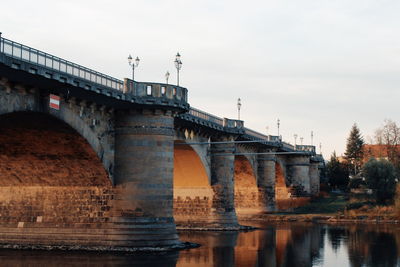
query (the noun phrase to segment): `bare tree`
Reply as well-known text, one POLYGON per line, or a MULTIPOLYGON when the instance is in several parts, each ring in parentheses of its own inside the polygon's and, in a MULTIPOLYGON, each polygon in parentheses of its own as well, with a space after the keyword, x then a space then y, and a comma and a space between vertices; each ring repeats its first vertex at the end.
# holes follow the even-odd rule
POLYGON ((389 119, 386 119, 382 128, 377 129, 375 133, 375 140, 377 144, 382 146, 385 148, 388 159, 390 161, 398 168, 400 167, 400 129, 395 122, 389 119))

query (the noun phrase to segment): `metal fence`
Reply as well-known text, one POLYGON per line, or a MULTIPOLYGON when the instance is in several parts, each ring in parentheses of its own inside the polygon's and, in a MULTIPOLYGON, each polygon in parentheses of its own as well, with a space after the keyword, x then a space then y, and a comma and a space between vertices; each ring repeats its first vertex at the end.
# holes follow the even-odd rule
POLYGON ((206 120, 217 124, 223 126, 223 119, 221 118, 208 113, 195 108, 190 107, 189 114, 195 117, 200 118, 204 120, 206 120))
POLYGON ((63 73, 104 86, 118 90, 123 90, 123 81, 90 69, 74 63, 41 51, 5 38, 0 37, 0 52, 7 56, 49 69, 63 73))

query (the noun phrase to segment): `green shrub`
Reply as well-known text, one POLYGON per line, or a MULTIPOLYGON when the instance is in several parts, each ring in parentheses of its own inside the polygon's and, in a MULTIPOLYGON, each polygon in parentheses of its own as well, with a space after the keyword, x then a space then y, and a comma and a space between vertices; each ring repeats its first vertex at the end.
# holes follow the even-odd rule
POLYGON ((363 168, 363 172, 366 180, 367 186, 374 191, 377 203, 384 203, 392 200, 395 194, 396 186, 395 173, 395 169, 389 161, 385 160, 378 160, 371 158, 368 162, 364 164, 363 168))

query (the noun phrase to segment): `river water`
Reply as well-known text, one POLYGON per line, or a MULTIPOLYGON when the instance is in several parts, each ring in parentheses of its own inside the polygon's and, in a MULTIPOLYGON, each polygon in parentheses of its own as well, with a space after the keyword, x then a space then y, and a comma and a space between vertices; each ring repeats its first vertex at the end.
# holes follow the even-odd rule
POLYGON ((386 266, 400 266, 400 226, 394 225, 359 225, 333 226, 313 224, 301 224, 291 223, 275 225, 257 224, 261 229, 248 232, 181 232, 180 236, 183 241, 188 241, 203 244, 200 248, 193 249, 176 252, 148 254, 104 253, 73 252, 59 251, 34 251, 0 250, 0 266, 157 266, 266 266, 271 267, 288 266, 292 267, 323 266, 343 267, 350 266, 386 266))

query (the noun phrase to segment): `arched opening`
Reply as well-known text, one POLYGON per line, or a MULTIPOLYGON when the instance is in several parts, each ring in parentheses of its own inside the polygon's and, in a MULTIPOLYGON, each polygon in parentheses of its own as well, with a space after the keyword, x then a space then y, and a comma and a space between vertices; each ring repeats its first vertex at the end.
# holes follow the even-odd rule
POLYGON ((259 196, 257 184, 255 175, 252 167, 249 161, 246 157, 238 154, 235 158, 235 166, 234 177, 235 185, 234 183, 235 195, 235 208, 238 215, 242 214, 257 213, 260 209, 259 196))
POLYGON ((86 140, 67 124, 57 119, 43 113, 23 112, 16 112, 0 116, 0 171, 2 178, 0 181, 0 185, 7 186, 19 185, 56 186, 101 186, 110 184, 107 174, 102 164, 95 153, 86 140))
POLYGON ((174 210, 174 217, 177 224, 183 224, 192 221, 199 221, 204 220, 205 217, 211 213, 211 209, 213 197, 213 191, 210 185, 206 170, 200 158, 190 145, 187 145, 181 142, 176 142, 174 149, 174 176, 173 180, 174 210))
POLYGON ((286 181, 282 166, 279 162, 276 162, 275 169, 275 193, 276 203, 278 210, 282 210, 289 209, 291 206, 291 194, 289 189, 286 184, 286 181))
POLYGON ((275 169, 275 193, 276 205, 278 210, 290 210, 297 207, 305 205, 309 202, 309 198, 301 197, 297 197, 295 193, 295 188, 287 185, 285 175, 283 168, 279 162, 276 162, 275 169))
POLYGON ((101 162, 86 140, 67 124, 47 114, 30 112, 16 112, 0 116, 0 228, 14 223, 21 227, 38 227, 37 223, 49 227, 60 227, 60 223, 70 224, 77 223, 101 222, 105 215, 104 211, 110 209, 108 201, 111 194, 111 182, 101 162))

